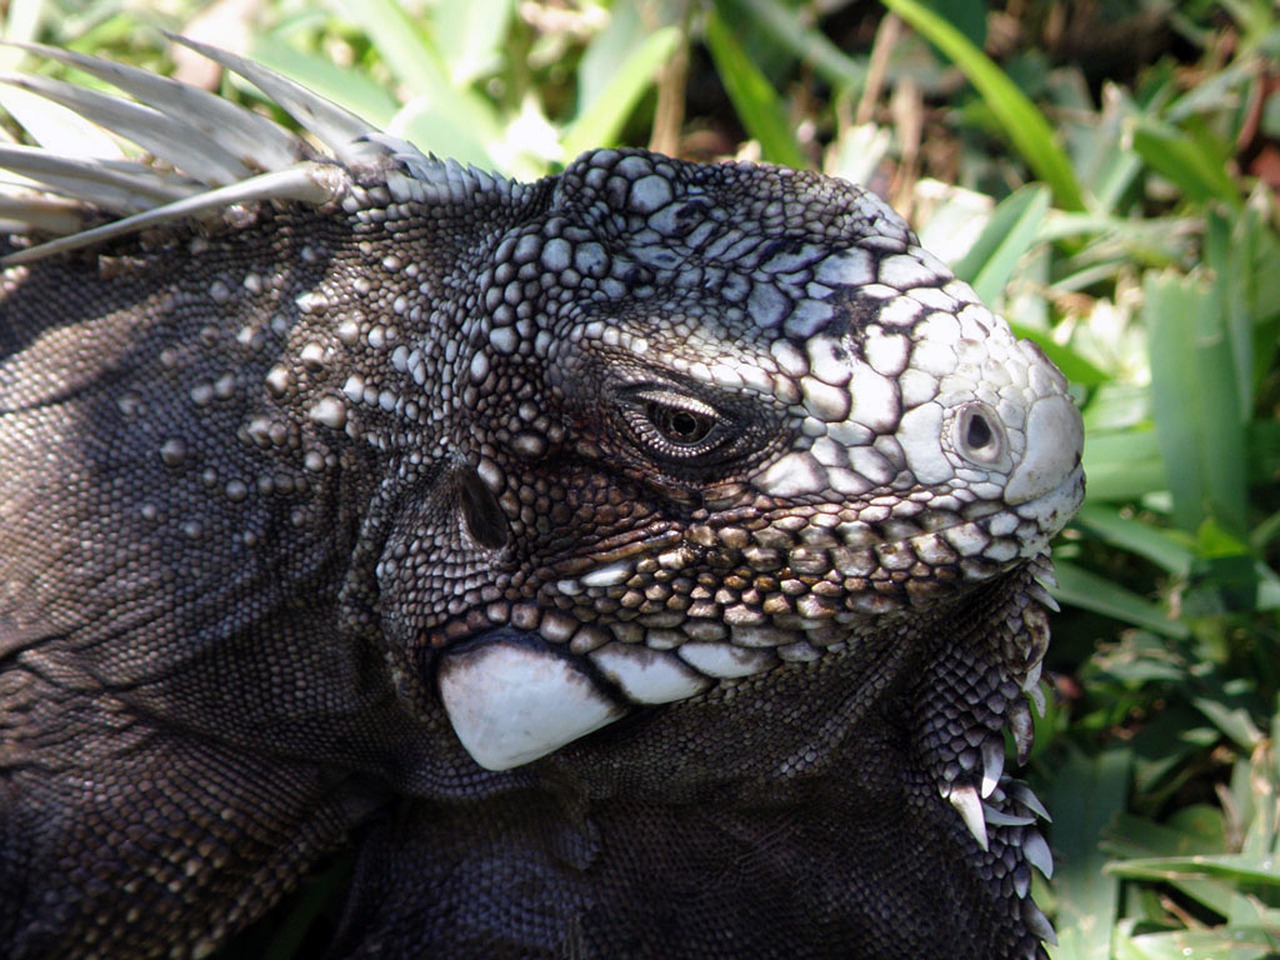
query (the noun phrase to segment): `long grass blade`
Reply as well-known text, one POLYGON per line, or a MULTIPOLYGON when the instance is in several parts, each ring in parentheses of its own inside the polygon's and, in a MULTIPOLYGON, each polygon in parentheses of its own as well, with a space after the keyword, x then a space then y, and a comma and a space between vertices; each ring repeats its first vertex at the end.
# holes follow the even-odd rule
POLYGON ((653 31, 630 55, 625 63, 610 79, 602 91, 592 101, 584 113, 576 119, 561 139, 566 157, 573 158, 588 148, 613 145, 639 99, 654 82, 659 67, 674 54, 682 38, 679 28, 672 26, 653 31))
POLYGON ((1020 260, 1034 244, 1050 204, 1050 191, 1042 185, 1033 184, 1016 191, 997 205, 987 225, 967 254, 954 266, 957 276, 969 282, 981 299, 989 303, 998 298, 1013 275, 1020 260))
POLYGON ((915 0, 884 0, 885 5, 923 35, 958 66, 982 97, 1006 135, 1034 173, 1052 188, 1057 206, 1072 211, 1082 211, 1086 205, 1068 156, 1057 145, 1053 129, 1040 111, 999 67, 944 18, 915 0))
POLYGON ((1148 275, 1144 288, 1145 300, 1144 315, 1149 328, 1152 404, 1156 430, 1173 499, 1175 521, 1183 530, 1196 531, 1207 517, 1215 517, 1229 530, 1242 534, 1247 528, 1247 456, 1232 351, 1221 310, 1222 298, 1202 275, 1183 277, 1171 272, 1148 275))
POLYGON ((737 113, 750 135, 760 143, 763 160, 799 168, 812 166, 800 148, 782 103, 771 83, 756 66, 726 24, 712 12, 707 18, 705 38, 718 72, 737 113))

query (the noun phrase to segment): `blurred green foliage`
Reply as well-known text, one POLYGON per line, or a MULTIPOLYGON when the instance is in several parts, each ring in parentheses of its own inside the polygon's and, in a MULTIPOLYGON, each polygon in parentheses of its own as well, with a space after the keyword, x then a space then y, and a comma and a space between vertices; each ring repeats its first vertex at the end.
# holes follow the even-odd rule
MULTIPOLYGON (((1280 574, 1280 375, 1280 247, 1274 189, 1280 182, 1280 8, 1270 0, 1097 0, 1087 3, 885 0, 884 4, 806 0, 325 1, 275 0, 216 4, 202 21, 198 4, 176 0, 148 11, 113 0, 17 0, 6 7, 6 36, 47 41, 167 71, 170 53, 156 27, 198 33, 260 59, 425 149, 528 178, 551 172, 586 147, 632 142, 702 158, 736 155, 816 168, 871 184, 911 217, 925 240, 1023 333, 1037 340, 1071 377, 1087 423, 1088 503, 1058 546, 1061 601, 1047 681, 1050 697, 1029 776, 1059 817, 1050 834, 1059 868, 1039 895, 1059 924, 1058 958, 1280 958, 1280 574)), ((236 947, 240 955, 307 956, 305 935, 336 885, 330 872, 236 947)))

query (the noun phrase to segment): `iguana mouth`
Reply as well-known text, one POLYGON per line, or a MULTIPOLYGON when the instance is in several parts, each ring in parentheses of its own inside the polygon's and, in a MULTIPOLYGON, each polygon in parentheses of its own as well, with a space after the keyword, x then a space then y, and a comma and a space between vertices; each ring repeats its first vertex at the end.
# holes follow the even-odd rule
MULTIPOLYGON (((810 662, 856 649, 861 628, 884 629, 908 610, 915 615, 942 601, 949 606, 969 590, 1026 560, 1027 528, 1074 510, 1083 494, 1083 474, 1077 464, 1061 482, 1018 506, 1018 514, 972 511, 978 520, 958 516, 943 524, 902 520, 895 529, 903 536, 885 541, 866 527, 830 528, 791 548, 743 544, 742 528, 702 526, 680 537, 671 534, 626 544, 594 564, 545 584, 535 600, 494 604, 445 628, 449 638, 436 652, 434 668, 441 700, 461 743, 483 768, 503 771, 536 760, 629 714, 633 709, 692 699, 719 683, 763 674, 786 663, 810 662), (724 586, 739 582, 736 594, 724 586)), ((1036 655, 1009 668, 1022 689, 1034 697, 1046 636, 1036 655)), ((953 801, 969 823, 976 823, 968 794, 960 790, 953 801)), ((987 799, 1000 775, 984 773, 981 798, 987 799)), ((1040 588, 1037 601, 1053 603, 1040 588)), ((779 529, 774 517, 764 529, 779 529)))
POLYGON ((479 765, 491 770, 510 769, 540 758, 619 719, 636 709, 694 698, 723 680, 735 680, 761 674, 787 661, 784 655, 773 649, 748 647, 728 642, 690 640, 668 651, 640 644, 609 641, 582 655, 569 644, 549 642, 542 632, 499 627, 442 652, 434 667, 442 703, 458 738, 479 765))
POLYGON ((499 627, 445 653, 438 662, 437 675, 440 694, 451 723, 461 743, 481 767, 496 771, 510 769, 541 757, 624 716, 629 709, 602 689, 599 673, 589 660, 548 644, 535 633, 499 627))

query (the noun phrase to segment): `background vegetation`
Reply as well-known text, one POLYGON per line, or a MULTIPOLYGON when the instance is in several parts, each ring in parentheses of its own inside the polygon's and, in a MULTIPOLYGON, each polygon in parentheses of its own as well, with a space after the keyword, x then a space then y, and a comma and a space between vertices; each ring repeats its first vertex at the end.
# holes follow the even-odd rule
MULTIPOLYGON (((135 62, 207 85, 229 83, 165 46, 157 25, 249 53, 429 150, 529 178, 548 173, 585 147, 630 142, 701 159, 743 156, 820 169, 871 185, 913 220, 926 241, 1026 335, 1037 339, 1071 377, 1087 423, 1088 502, 1057 548, 1062 604, 1045 678, 1050 697, 1029 775, 1057 818, 1050 835, 1059 868, 1040 895, 1060 930, 1055 958, 1280 958, 1280 621, 1280 438, 1277 346, 1280 333, 1280 257, 1274 189, 1280 182, 1280 11, 1272 0, 1079 0, 1075 2, 943 0, 441 0, 437 3, 388 0, 225 0, 207 7, 180 0, 133 6, 116 0, 13 0, 6 9, 5 32, 135 62)), ((236 955, 305 956, 307 930, 332 922, 329 891, 346 865, 340 863, 237 945, 236 955)))

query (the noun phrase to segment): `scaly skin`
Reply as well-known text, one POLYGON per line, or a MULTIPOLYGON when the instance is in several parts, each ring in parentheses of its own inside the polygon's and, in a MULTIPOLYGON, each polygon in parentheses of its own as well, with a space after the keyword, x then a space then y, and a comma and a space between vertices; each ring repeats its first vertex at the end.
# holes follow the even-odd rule
POLYGON ((265 910, 327 853, 355 842, 361 859, 335 957, 1034 957, 1050 928, 1029 899, 1031 869, 1050 867, 1031 792, 1003 772, 1005 728, 1025 755, 1047 629, 1048 543, 1081 501, 1080 421, 1052 364, 977 301, 879 199, 841 181, 748 163, 703 167, 639 151, 589 152, 559 176, 526 186, 433 160, 338 113, 231 56, 213 54, 315 125, 334 161, 232 110, 212 120, 219 136, 263 144, 244 172, 202 137, 192 100, 129 72, 108 76, 160 109, 129 135, 184 146, 187 178, 135 168, 125 199, 100 177, 44 166, 74 200, 67 249, 35 249, 49 204, 30 201, 31 236, 14 236, 0 294, 0 805, 0 937, 15 958, 203 956, 265 910), (76 230, 163 206, 161 184, 196 204, 104 235, 76 230))

